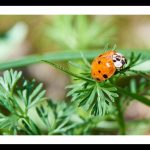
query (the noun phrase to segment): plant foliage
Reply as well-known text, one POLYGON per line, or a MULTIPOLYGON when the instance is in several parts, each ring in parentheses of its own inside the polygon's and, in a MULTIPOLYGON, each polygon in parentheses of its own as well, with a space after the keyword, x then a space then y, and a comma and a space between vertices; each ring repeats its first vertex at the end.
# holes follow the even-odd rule
POLYGON ((82 53, 81 56, 83 62, 75 62, 73 61, 69 62, 72 66, 81 70, 77 73, 73 72, 68 69, 62 67, 45 59, 43 61, 70 75, 75 79, 72 85, 68 85, 66 88, 68 91, 67 97, 72 101, 68 103, 65 102, 55 103, 45 96, 46 92, 43 87, 43 84, 39 84, 34 80, 29 81, 24 79, 22 72, 18 71, 8 70, 4 72, 2 77, 0 77, 0 134, 19 135, 19 134, 32 135, 68 135, 81 134, 79 135, 95 134, 95 130, 100 134, 105 134, 104 129, 110 133, 115 131, 120 134, 128 134, 130 129, 137 123, 133 122, 125 122, 124 117, 124 112, 131 101, 136 100, 150 107, 149 93, 150 95, 149 82, 149 71, 136 70, 135 67, 148 60, 139 55, 132 54, 127 59, 128 63, 123 70, 119 71, 110 79, 100 83, 91 78, 90 67, 90 62, 82 53), (123 82, 126 77, 128 82, 123 82))
MULTIPOLYGON (((53 66, 69 74, 74 77, 75 77, 76 80, 80 81, 76 83, 66 87, 70 90, 67 95, 67 96, 71 96, 71 100, 74 101, 86 111, 90 111, 92 115, 98 115, 102 116, 109 112, 111 112, 113 104, 113 103, 119 96, 119 92, 117 92, 117 82, 119 77, 130 75, 127 73, 135 73, 135 71, 131 68, 137 65, 140 61, 141 54, 136 56, 132 52, 129 61, 127 65, 123 70, 116 72, 116 73, 113 77, 108 80, 101 83, 100 83, 96 81, 91 78, 90 68, 90 64, 82 54, 84 65, 74 63, 71 63, 73 66, 82 69, 81 75, 73 73, 62 67, 51 62, 45 61, 44 62, 48 63, 53 66)), ((133 93, 128 92, 125 94, 129 94, 132 97, 136 98, 144 103, 149 103, 148 99, 144 97, 134 95, 133 93)), ((143 75, 143 74, 147 75, 143 72, 138 71, 138 73, 143 75)), ((120 92, 124 90, 120 87, 118 87, 120 92)))
POLYGON ((30 135, 53 134, 64 134, 68 132, 69 135, 69 130, 70 130, 78 123, 73 123, 75 122, 69 118, 71 118, 73 113, 74 113, 73 109, 69 109, 67 105, 63 102, 58 104, 53 103, 49 101, 48 100, 45 95, 46 91, 44 89, 43 91, 43 86, 41 83, 39 84, 36 83, 35 80, 29 81, 25 80, 22 76, 22 72, 20 72, 11 70, 9 71, 5 71, 3 77, 0 77, 0 131, 4 134, 26 134, 30 135))
POLYGON ((47 35, 50 40, 57 43, 61 49, 68 49, 76 51, 77 50, 83 50, 88 48, 92 48, 105 47, 103 46, 111 40, 112 42, 114 38, 114 36, 116 33, 116 27, 111 25, 113 24, 113 19, 108 19, 108 21, 102 22, 104 21, 99 18, 98 18, 95 16, 91 16, 91 18, 87 16, 80 15, 78 16, 59 16, 55 17, 51 25, 47 27, 46 32, 47 35), (90 20, 92 19, 93 21, 91 22, 90 20))

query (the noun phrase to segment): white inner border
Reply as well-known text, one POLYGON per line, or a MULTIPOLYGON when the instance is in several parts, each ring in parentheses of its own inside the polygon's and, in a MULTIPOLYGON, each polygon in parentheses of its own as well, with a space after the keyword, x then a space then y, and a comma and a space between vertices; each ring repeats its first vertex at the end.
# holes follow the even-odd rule
POLYGON ((51 15, 57 15, 61 14, 72 15, 78 15, 82 14, 89 15, 99 15, 97 14, 106 15, 146 15, 150 14, 150 6, 0 6, 0 14, 13 15, 51 15))
MULTIPOLYGON (((150 6, 0 6, 0 15, 82 15, 132 15, 150 15, 150 6)), ((0 136, 0 144, 141 144, 149 144, 150 142, 150 137, 148 136, 99 136, 95 136, 89 135, 91 136, 0 136)))
POLYGON ((92 136, 1 136, 0 139, 0 144, 148 144, 150 143, 149 136, 113 136, 94 136, 90 135, 92 136))

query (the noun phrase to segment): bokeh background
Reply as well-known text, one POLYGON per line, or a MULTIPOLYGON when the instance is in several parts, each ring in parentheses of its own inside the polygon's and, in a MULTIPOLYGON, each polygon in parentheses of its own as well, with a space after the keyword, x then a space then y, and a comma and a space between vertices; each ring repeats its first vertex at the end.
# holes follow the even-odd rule
MULTIPOLYGON (((118 49, 129 49, 138 48, 150 50, 150 15, 142 16, 121 16, 123 15, 115 16, 88 16, 54 15, 55 16, 49 15, 36 16, 30 15, 26 16, 18 15, 17 16, 13 15, 0 15, 0 62, 6 62, 15 59, 30 55, 39 54, 39 55, 58 51, 74 51, 103 49, 106 44, 112 45, 116 44, 118 49)), ((64 87, 70 83, 70 77, 63 73, 47 65, 40 63, 42 64, 31 65, 27 67, 21 68, 27 78, 36 78, 39 82, 43 82, 45 87, 47 90, 47 96, 54 100, 59 101, 65 99, 66 91, 64 87)), ((150 109, 146 106, 140 103, 136 102, 132 102, 128 108, 125 115, 126 119, 135 119, 150 118, 150 109)), ((145 128, 145 126, 140 126, 139 131, 144 130, 145 134, 150 134, 150 128, 145 128)))

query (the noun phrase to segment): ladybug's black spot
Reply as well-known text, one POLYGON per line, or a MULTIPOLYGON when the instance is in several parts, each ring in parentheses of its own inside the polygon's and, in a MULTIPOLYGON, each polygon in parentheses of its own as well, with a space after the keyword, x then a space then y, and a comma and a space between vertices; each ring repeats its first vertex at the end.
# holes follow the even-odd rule
POLYGON ((108 77, 105 73, 103 76, 104 78, 108 78, 108 77))
POLYGON ((125 61, 123 60, 121 61, 124 66, 125 62, 125 61))
POLYGON ((102 63, 100 62, 102 61, 98 61, 98 64, 102 63))
POLYGON ((115 59, 118 61, 120 61, 120 59, 118 58, 115 59))
POLYGON ((100 79, 98 78, 95 79, 98 81, 100 81, 100 79))
POLYGON ((99 73, 102 73, 100 72, 102 71, 98 70, 99 73))

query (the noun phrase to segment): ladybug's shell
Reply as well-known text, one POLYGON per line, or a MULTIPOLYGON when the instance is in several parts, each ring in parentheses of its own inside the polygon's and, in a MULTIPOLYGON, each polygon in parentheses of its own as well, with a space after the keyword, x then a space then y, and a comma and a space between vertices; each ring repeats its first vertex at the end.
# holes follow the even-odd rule
POLYGON ((116 69, 116 67, 115 66, 112 58, 113 56, 116 52, 112 50, 105 52, 104 54, 100 55, 93 60, 91 67, 91 72, 92 78, 93 78, 98 81, 101 82, 109 78, 115 73, 116 69))

